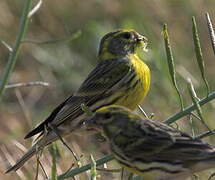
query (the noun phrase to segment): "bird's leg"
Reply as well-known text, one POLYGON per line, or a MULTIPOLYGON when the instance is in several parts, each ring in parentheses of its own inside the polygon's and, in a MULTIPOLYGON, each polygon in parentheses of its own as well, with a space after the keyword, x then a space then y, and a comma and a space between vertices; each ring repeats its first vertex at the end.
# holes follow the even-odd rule
MULTIPOLYGON (((77 158, 77 156, 69 146, 64 140, 58 132, 57 127, 53 126, 52 124, 48 124, 48 125, 59 138, 60 140, 63 144, 64 145, 65 145, 72 154, 76 161, 79 162, 80 160, 78 156, 77 158)), ((79 163, 77 163, 78 165, 79 167, 79 163)))

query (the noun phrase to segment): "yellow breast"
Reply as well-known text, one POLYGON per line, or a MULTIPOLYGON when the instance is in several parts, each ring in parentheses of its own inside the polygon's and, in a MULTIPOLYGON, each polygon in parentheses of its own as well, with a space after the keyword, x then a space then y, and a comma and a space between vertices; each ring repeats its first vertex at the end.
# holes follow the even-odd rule
POLYGON ((150 70, 146 64, 136 55, 133 55, 133 54, 129 56, 129 58, 131 61, 131 67, 134 68, 135 73, 136 71, 136 76, 134 80, 133 80, 129 86, 133 87, 134 88, 129 88, 129 92, 126 92, 124 97, 120 100, 122 101, 117 103, 118 105, 122 105, 132 110, 136 109, 139 104, 141 104, 144 98, 147 94, 149 90, 150 86, 150 70), (137 82, 138 80, 138 84, 137 82))

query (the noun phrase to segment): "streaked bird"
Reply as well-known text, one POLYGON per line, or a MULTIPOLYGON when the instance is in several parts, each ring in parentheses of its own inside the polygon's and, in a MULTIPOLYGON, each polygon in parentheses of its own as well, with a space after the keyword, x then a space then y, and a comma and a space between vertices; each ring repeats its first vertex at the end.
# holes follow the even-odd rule
POLYGON ((107 139, 110 150, 119 164, 129 171, 137 174, 143 176, 143 179, 150 180, 183 180, 195 173, 207 169, 215 167, 215 147, 199 139, 196 139, 185 133, 172 127, 158 121, 154 121, 141 117, 138 115, 133 113, 127 108, 120 106, 110 105, 112 106, 103 107, 96 111, 96 113, 85 121, 87 129, 93 129, 99 132, 107 139))
POLYGON ((132 110, 136 108, 143 100, 149 90, 150 82, 150 71, 147 65, 138 57, 137 53, 138 49, 145 49, 147 45, 147 39, 143 36, 133 30, 118 30, 107 34, 103 37, 100 43, 98 58, 99 61, 97 65, 88 76, 74 95, 70 97, 57 107, 53 111, 48 118, 25 136, 25 138, 29 138, 35 135, 39 134, 39 137, 36 142, 26 154, 13 166, 9 168, 6 172, 19 169, 23 164, 37 152, 42 149, 47 145, 58 139, 59 135, 63 137, 79 129, 83 122, 85 115, 81 108, 81 104, 85 104, 87 106, 93 111, 104 106, 115 104, 124 106, 132 110))

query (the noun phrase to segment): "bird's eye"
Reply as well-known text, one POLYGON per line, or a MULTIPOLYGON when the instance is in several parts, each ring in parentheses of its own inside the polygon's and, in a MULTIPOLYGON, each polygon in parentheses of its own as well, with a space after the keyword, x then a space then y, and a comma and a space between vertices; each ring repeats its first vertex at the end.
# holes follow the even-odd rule
POLYGON ((128 39, 132 38, 131 37, 131 34, 127 32, 125 33, 123 33, 123 38, 128 39))

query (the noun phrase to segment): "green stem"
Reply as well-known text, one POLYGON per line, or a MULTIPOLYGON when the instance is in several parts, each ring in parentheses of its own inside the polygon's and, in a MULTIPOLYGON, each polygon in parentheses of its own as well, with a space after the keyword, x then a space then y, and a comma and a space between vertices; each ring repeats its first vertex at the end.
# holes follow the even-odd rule
MULTIPOLYGON (((84 166, 76 168, 66 172, 67 173, 64 173, 59 176, 58 175, 58 180, 62 180, 67 178, 74 177, 76 175, 84 172, 91 169, 92 165, 92 163, 88 164, 84 166)), ((107 155, 103 157, 102 158, 97 160, 96 162, 96 166, 98 166, 108 162, 109 161, 113 160, 115 158, 111 155, 107 155)))
POLYGON ((19 27, 18 34, 15 43, 15 45, 12 52, 10 53, 7 65, 6 66, 3 76, 3 78, 0 85, 0 101, 2 97, 6 86, 10 76, 12 72, 16 62, 20 49, 21 42, 25 34, 27 28, 28 22, 28 14, 31 8, 32 0, 26 0, 24 6, 22 13, 22 14, 19 27))
MULTIPOLYGON (((166 120, 165 123, 170 124, 183 117, 184 116, 188 115, 188 114, 194 110, 196 110, 196 105, 194 104, 195 105, 191 105, 187 107, 181 111, 175 114, 166 120)), ((211 93, 206 97, 204 98, 199 101, 199 105, 201 106, 214 99, 215 99, 215 91, 211 93)))

